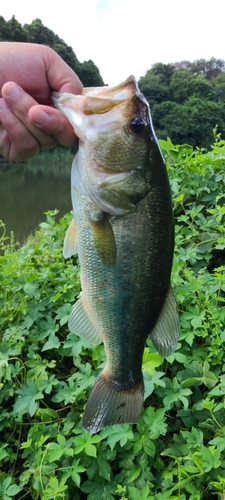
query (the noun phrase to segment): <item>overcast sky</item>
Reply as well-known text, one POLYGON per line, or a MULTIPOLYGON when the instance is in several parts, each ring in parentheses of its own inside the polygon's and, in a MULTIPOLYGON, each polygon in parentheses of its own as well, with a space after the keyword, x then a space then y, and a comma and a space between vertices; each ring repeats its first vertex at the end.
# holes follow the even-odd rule
POLYGON ((59 8, 59 2, 48 0, 39 0, 33 2, 26 0, 1 0, 0 13, 7 21, 14 15, 21 24, 30 23, 36 18, 40 18, 45 25, 72 47, 75 53, 80 61, 92 59, 99 69, 106 84, 117 84, 133 73, 138 79, 156 62, 170 63, 185 60, 193 61, 200 58, 209 59, 213 57, 225 59, 224 21, 225 15, 225 0, 174 0, 64 0, 59 8))

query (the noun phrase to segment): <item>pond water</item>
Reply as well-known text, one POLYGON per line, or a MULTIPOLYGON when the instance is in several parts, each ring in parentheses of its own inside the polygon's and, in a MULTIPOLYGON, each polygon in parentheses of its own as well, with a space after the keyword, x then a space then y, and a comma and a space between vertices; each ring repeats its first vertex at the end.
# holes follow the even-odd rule
POLYGON ((59 209, 58 219, 72 210, 70 191, 70 175, 72 159, 64 163, 46 163, 42 160, 41 162, 23 163, 19 165, 10 164, 4 169, 0 169, 0 218, 6 225, 6 234, 9 235, 12 230, 14 233, 16 242, 23 243, 26 238, 38 228, 39 223, 46 220, 45 211, 59 209))

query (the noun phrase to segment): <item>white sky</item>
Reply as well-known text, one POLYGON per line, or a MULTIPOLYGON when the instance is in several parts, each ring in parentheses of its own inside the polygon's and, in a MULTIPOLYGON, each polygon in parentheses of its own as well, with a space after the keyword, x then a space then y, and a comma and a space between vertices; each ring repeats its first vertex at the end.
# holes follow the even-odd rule
POLYGON ((72 47, 80 62, 90 59, 97 65, 106 84, 116 84, 127 78, 130 74, 134 74, 138 80, 156 62, 169 63, 184 60, 193 61, 200 58, 209 59, 213 57, 225 59, 225 38, 224 34, 225 0, 219 0, 210 1, 206 0, 64 0, 59 7, 58 1, 44 0, 31 1, 25 0, 1 0, 0 14, 7 21, 14 15, 21 24, 30 23, 36 18, 40 18, 45 25, 72 47))

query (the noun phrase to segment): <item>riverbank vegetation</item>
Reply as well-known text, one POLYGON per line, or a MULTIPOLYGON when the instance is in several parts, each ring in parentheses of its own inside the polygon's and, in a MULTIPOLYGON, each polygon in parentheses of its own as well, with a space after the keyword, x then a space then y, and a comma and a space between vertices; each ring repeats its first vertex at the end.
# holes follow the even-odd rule
POLYGON ((46 220, 22 248, 15 248, 12 234, 10 241, 5 239, 3 222, 1 228, 0 280, 0 497, 4 500, 54 500, 166 500, 208 500, 225 498, 225 380, 224 376, 225 332, 225 229, 225 179, 224 175, 225 143, 217 134, 213 147, 208 152, 185 145, 174 146, 170 141, 160 141, 167 162, 173 198, 176 227, 176 242, 172 278, 172 284, 180 313, 181 332, 177 351, 167 359, 160 358, 148 339, 143 360, 143 371, 145 382, 145 402, 140 421, 137 425, 112 426, 92 436, 81 429, 81 416, 93 383, 106 361, 103 346, 91 346, 68 331, 67 321, 74 300, 80 292, 79 267, 76 257, 66 260, 62 257, 63 238, 71 213, 55 224, 56 210, 46 214, 46 220))

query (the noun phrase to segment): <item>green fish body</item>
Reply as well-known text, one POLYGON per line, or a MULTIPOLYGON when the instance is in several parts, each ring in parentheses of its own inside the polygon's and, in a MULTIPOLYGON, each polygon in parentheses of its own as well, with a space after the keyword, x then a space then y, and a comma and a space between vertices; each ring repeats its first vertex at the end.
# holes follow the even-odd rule
POLYGON ((129 77, 124 83, 112 88, 85 89, 84 96, 67 96, 54 97, 54 101, 70 120, 80 140, 78 153, 75 158, 72 169, 72 196, 74 219, 67 232, 64 245, 65 258, 77 252, 80 263, 82 292, 74 306, 69 319, 69 327, 71 331, 93 343, 104 342, 107 359, 106 366, 97 378, 85 408, 82 425, 89 432, 94 433, 107 426, 117 423, 136 423, 139 419, 143 403, 144 386, 141 368, 143 352, 148 334, 161 356, 168 356, 175 348, 178 340, 179 320, 174 297, 170 285, 174 240, 174 227, 171 196, 167 172, 152 125, 148 103, 138 89, 134 77, 129 77))

